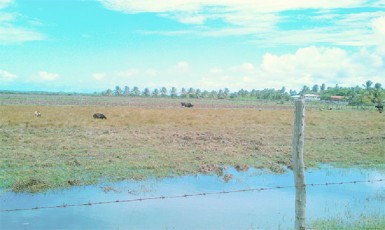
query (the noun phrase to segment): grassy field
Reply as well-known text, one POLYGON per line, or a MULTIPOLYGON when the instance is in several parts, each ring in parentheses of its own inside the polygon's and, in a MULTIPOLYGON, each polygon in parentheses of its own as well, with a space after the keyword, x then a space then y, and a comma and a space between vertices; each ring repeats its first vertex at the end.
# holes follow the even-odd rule
POLYGON ((348 224, 346 224, 344 220, 339 219, 323 220, 315 221, 315 222, 311 224, 311 229, 324 230, 353 230, 351 229, 359 230, 357 229, 364 230, 378 230, 385 229, 385 221, 384 217, 366 217, 364 216, 357 220, 352 223, 348 224))
MULTIPOLYGON (((265 168, 274 172, 281 172, 291 165, 291 147, 293 123, 293 108, 289 105, 282 107, 272 105, 232 106, 228 101, 217 104, 203 100, 193 102, 197 105, 192 109, 179 107, 179 100, 164 99, 141 102, 144 106, 115 103, 109 98, 105 105, 69 103, 65 105, 59 101, 51 100, 53 104, 45 105, 33 102, 12 104, 0 103, 0 188, 6 190, 34 192, 77 185, 94 184, 105 180, 116 181, 127 179, 144 179, 148 177, 169 177, 188 174, 207 173, 215 173, 222 177, 222 168, 231 166, 241 169, 249 167, 265 168), (96 120, 91 117, 96 112, 104 113, 108 120, 96 120), (36 109, 42 113, 41 117, 33 116, 36 109)), ((305 149, 306 166, 314 166, 320 163, 336 164, 340 166, 371 167, 385 167, 385 116, 374 111, 324 110, 306 110, 305 149)))

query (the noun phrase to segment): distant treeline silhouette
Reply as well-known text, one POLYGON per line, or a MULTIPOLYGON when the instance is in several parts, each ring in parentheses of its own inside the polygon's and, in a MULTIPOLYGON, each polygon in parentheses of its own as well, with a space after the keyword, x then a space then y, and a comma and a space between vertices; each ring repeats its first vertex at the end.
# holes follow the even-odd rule
POLYGON ((255 89, 249 90, 241 89, 235 92, 232 92, 227 88, 216 90, 206 90, 191 88, 181 88, 179 91, 175 86, 168 89, 164 87, 152 89, 148 88, 141 89, 137 86, 131 87, 125 85, 122 89, 120 86, 116 86, 114 90, 110 89, 97 94, 108 96, 146 97, 160 97, 183 98, 200 98, 223 99, 230 99, 245 98, 267 100, 288 101, 292 99, 292 96, 300 94, 319 94, 322 101, 323 100, 330 100, 332 96, 340 96, 341 100, 347 102, 351 105, 383 105, 385 98, 385 91, 380 83, 374 83, 368 79, 364 84, 353 87, 340 87, 338 84, 333 87, 327 87, 323 83, 320 87, 317 83, 311 87, 305 85, 298 91, 290 89, 288 92, 284 86, 280 89, 267 88, 260 90, 255 89))

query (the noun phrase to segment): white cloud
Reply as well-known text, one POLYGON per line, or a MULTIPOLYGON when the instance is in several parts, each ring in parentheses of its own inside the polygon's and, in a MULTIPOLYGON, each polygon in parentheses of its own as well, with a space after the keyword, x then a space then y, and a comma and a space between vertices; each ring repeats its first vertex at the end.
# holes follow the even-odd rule
MULTIPOLYGON (((254 1, 243 0, 237 1, 221 0, 223 1, 215 0, 187 0, 165 1, 136 0, 99 0, 104 6, 112 10, 114 10, 129 13, 152 12, 157 13, 161 16, 172 18, 182 23, 191 24, 202 24, 205 20, 214 18, 216 19, 220 18, 232 23, 241 22, 245 22, 245 18, 239 15, 241 11, 241 15, 247 15, 250 20, 250 7, 244 7, 248 5, 252 6, 261 1, 254 1), (233 16, 231 15, 237 15, 239 16, 233 16)), ((255 8, 257 12, 253 9, 254 17, 256 17, 255 13, 260 13, 261 9, 264 12, 261 7, 258 11, 259 6, 255 8)))
POLYGON ((97 81, 101 81, 105 79, 106 74, 104 73, 96 73, 92 74, 92 79, 97 81))
POLYGON ((189 63, 186 61, 181 61, 177 63, 177 68, 181 70, 185 70, 189 68, 189 63))
POLYGON ((50 82, 58 80, 60 78, 59 74, 55 73, 50 73, 45 71, 41 71, 39 72, 31 78, 30 77, 30 81, 35 82, 50 82))
POLYGON ((190 65, 187 61, 181 60, 183 61, 179 61, 171 70, 171 73, 174 74, 187 74, 192 72, 190 72, 191 68, 190 70, 190 65))
POLYGON ((111 74, 112 77, 115 77, 124 79, 128 79, 138 77, 154 77, 158 76, 158 72, 157 70, 152 68, 144 69, 135 68, 131 68, 124 71, 120 71, 114 74, 111 74))
POLYGON ((11 27, 1 27, 0 25, 0 44, 9 43, 22 42, 29 41, 44 40, 45 38, 43 35, 37 32, 23 28, 11 27))
POLYGON ((15 15, 10 13, 1 13, 0 16, 0 23, 4 23, 12 21, 15 19, 15 15))
POLYGON ((345 50, 338 48, 309 47, 299 49, 293 54, 278 55, 266 54, 261 65, 261 69, 264 75, 287 83, 287 87, 298 87, 298 85, 304 85, 328 83, 332 83, 347 86, 352 86, 359 85, 364 81, 370 79, 373 81, 381 81, 381 76, 385 74, 385 67, 381 57, 376 54, 365 51, 361 51, 350 55, 345 50), (363 62, 359 60, 367 60, 363 62))
POLYGON ((174 19, 176 19, 176 20, 185 24, 203 24, 208 17, 203 15, 196 14, 182 13, 177 13, 179 14, 163 15, 168 17, 174 19))
MULTIPOLYGON (((0 12, 0 44, 16 43, 21 42, 29 41, 44 40, 46 36, 30 28, 21 27, 16 25, 19 23, 18 19, 25 20, 25 16, 23 16, 15 12, 11 13, 0 12)), ((8 7, 13 1, 9 0, 0 0, 0 9, 8 7)), ((27 22, 31 25, 36 25, 40 22, 32 21, 27 22)))
POLYGON ((255 66, 251 63, 249 62, 245 62, 247 63, 244 63, 239 66, 232 67, 232 70, 238 72, 251 73, 256 71, 256 70, 255 66))
POLYGON ((11 4, 13 1, 14 0, 0 0, 0 9, 4 8, 11 4))
POLYGON ((0 82, 9 82, 14 81, 17 77, 16 75, 0 69, 0 82))
POLYGON ((139 0, 99 0, 103 5, 112 10, 123 11, 121 12, 130 13, 153 12, 158 12, 158 13, 162 12, 173 11, 182 11, 197 10, 200 5, 195 3, 181 0, 172 1, 161 1, 139 0))
POLYGON ((261 63, 250 61, 231 66, 214 66, 205 70, 197 69, 186 60, 181 60, 168 68, 162 69, 148 69, 132 68, 125 71, 108 74, 109 78, 104 79, 105 73, 93 76, 100 76, 100 80, 107 80, 102 84, 115 85, 135 85, 141 87, 147 87, 158 88, 162 86, 170 87, 174 86, 178 88, 185 87, 190 87, 208 90, 228 88, 233 91, 241 89, 256 89, 273 88, 280 89, 283 85, 288 89, 300 90, 304 85, 312 86, 316 84, 320 85, 324 83, 328 86, 333 86, 336 84, 346 87, 360 85, 369 80, 385 85, 383 76, 385 76, 385 58, 372 49, 367 49, 363 48, 356 52, 349 52, 341 48, 336 48, 312 46, 300 48, 293 52, 282 54, 264 53, 261 63))
POLYGON ((154 77, 158 76, 158 71, 154 69, 148 69, 144 71, 144 74, 147 76, 154 77))
POLYGON ((131 14, 143 12, 153 12, 162 17, 167 17, 185 24, 193 24, 198 25, 188 29, 165 31, 142 31, 142 33, 168 35, 172 36, 190 34, 208 36, 250 35, 250 40, 254 40, 258 46, 283 45, 300 45, 327 44, 350 46, 370 46, 375 44, 371 35, 367 23, 376 17, 385 16, 385 12, 381 10, 356 13, 348 9, 371 7, 385 7, 383 1, 359 0, 346 0, 342 1, 328 0, 290 0, 286 1, 276 0, 267 1, 263 0, 186 0, 164 1, 136 0, 99 0, 106 8, 131 14), (302 23, 292 21, 294 28, 289 29, 278 26, 280 22, 286 22, 287 18, 279 13, 286 11, 311 9, 314 13, 309 13, 309 18, 302 23), (218 28, 210 24, 205 23, 211 20, 215 20, 223 22, 222 26, 218 28), (327 22, 329 26, 318 26, 318 22, 311 24, 305 21, 311 19, 318 20, 322 23, 327 22), (310 25, 309 29, 300 27, 304 24, 310 25), (342 13, 337 13, 342 10, 347 10, 342 13))
POLYGON ((144 69, 136 68, 131 68, 120 71, 110 72, 100 72, 91 74, 91 79, 94 80, 93 85, 99 88, 103 89, 103 87, 126 86, 126 85, 132 87, 133 85, 143 87, 149 87, 153 86, 152 80, 157 79, 158 75, 158 70, 151 68, 144 69))
POLYGON ((291 72, 294 70, 301 72, 306 71, 310 69, 316 71, 322 71, 324 72, 326 68, 333 70, 339 69, 344 67, 344 61, 347 57, 347 53, 343 50, 338 48, 328 48, 309 47, 305 48, 298 49, 296 53, 292 54, 287 54, 279 56, 274 55, 268 53, 264 55, 262 64, 261 66, 263 71, 270 73, 280 73, 291 72))
POLYGON ((297 50, 294 54, 274 55, 269 53, 264 55, 262 64, 261 65, 261 75, 269 79, 287 83, 286 87, 292 87, 300 85, 319 84, 325 82, 332 82, 339 81, 341 77, 347 77, 349 69, 350 69, 348 54, 343 50, 338 48, 306 47, 297 50))
POLYGON ((324 0, 313 1, 301 0, 290 0, 286 1, 274 0, 269 1, 261 0, 240 0, 236 1, 232 0, 186 0, 164 1, 138 0, 99 0, 106 8, 127 13, 133 13, 150 12, 157 13, 162 16, 170 16, 174 15, 176 19, 183 23, 195 23, 200 24, 208 18, 221 19, 235 25, 243 25, 248 24, 255 27, 265 23, 271 24, 273 17, 277 17, 273 14, 287 10, 306 9, 328 9, 351 8, 365 5, 366 1, 360 0, 348 0, 344 1, 324 0), (268 21, 264 19, 269 19, 268 21))
POLYGON ((385 7, 385 0, 380 0, 376 2, 375 1, 374 6, 379 7, 385 7))
POLYGON ((116 74, 119 77, 126 78, 130 78, 134 76, 137 76, 138 75, 140 71, 139 69, 134 69, 135 68, 131 69, 128 69, 124 71, 121 71, 116 74))
POLYGON ((374 36, 374 37, 376 44, 378 47, 379 52, 385 56, 385 16, 384 16, 372 20, 372 25, 374 36))
POLYGON ((276 12, 286 10, 294 9, 313 8, 322 9, 339 8, 359 6, 366 2, 362 0, 347 0, 343 1, 325 0, 320 1, 294 0, 289 0, 285 1, 275 0, 268 1, 262 0, 240 0, 236 1, 232 0, 185 0, 163 1, 141 0, 99 0, 103 5, 110 9, 129 13, 152 12, 168 12, 172 11, 191 12, 196 12, 205 8, 206 7, 217 7, 230 8, 239 11, 270 12, 276 12))
POLYGON ((375 34, 379 34, 377 35, 384 37, 385 35, 385 15, 384 17, 380 17, 373 20, 372 23, 373 30, 375 31, 375 34))
POLYGON ((213 74, 218 74, 222 73, 223 70, 221 68, 217 67, 214 67, 210 69, 210 73, 213 74))
POLYGON ((355 63, 363 65, 361 66, 366 66, 376 68, 374 69, 381 68, 383 65, 384 67, 384 61, 385 61, 383 56, 379 55, 379 53, 375 52, 372 53, 370 52, 366 49, 361 49, 361 50, 353 55, 352 56, 352 62, 355 63))
POLYGON ((207 87, 213 89, 224 88, 226 87, 235 90, 242 88, 247 89, 280 88, 284 86, 288 89, 293 89, 298 90, 304 85, 313 86, 311 85, 326 83, 328 87, 337 84, 347 87, 360 85, 368 80, 385 84, 385 68, 384 57, 375 52, 371 52, 365 49, 359 51, 351 54, 344 50, 339 48, 332 48, 309 46, 311 47, 300 48, 296 52, 287 54, 277 55, 266 53, 263 57, 262 63, 258 66, 252 63, 246 63, 223 70, 219 74, 210 70, 207 75, 200 80, 199 84, 202 88, 207 87))

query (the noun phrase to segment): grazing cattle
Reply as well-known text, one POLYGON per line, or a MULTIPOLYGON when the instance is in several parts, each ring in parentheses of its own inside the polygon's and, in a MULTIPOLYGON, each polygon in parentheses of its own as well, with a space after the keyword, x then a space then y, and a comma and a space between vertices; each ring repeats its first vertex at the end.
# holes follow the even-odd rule
POLYGON ((37 117, 41 117, 41 113, 39 111, 35 111, 35 116, 37 117))
POLYGON ((105 115, 100 113, 95 113, 93 116, 94 119, 107 119, 105 115))
POLYGON ((193 104, 192 104, 188 102, 189 103, 181 102, 181 106, 184 107, 188 107, 189 108, 193 107, 193 104))
POLYGON ((379 112, 380 113, 384 112, 383 111, 383 105, 377 105, 375 106, 379 112))

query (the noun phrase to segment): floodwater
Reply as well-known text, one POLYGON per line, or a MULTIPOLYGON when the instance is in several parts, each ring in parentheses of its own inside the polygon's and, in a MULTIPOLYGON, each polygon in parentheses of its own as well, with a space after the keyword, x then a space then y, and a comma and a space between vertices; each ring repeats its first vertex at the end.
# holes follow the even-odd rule
MULTIPOLYGON (((7 229, 292 229, 294 225, 294 208, 295 192, 294 188, 277 188, 269 190, 240 192, 221 194, 209 194, 197 196, 173 198, 166 197, 189 194, 210 193, 238 190, 293 185, 293 176, 291 171, 278 175, 254 169, 243 172, 238 172, 232 168, 224 172, 233 174, 231 181, 225 182, 222 177, 203 175, 161 179, 153 179, 139 182, 135 181, 129 181, 91 186, 75 187, 70 189, 53 191, 42 194, 33 194, 5 192, 0 193, 0 229, 7 229), (165 198, 126 202, 113 202, 118 201, 165 196, 165 198), (36 207, 48 207, 61 206, 65 204, 69 206, 56 208, 34 209, 36 207), (91 203, 110 201, 114 203, 98 204, 91 203), (21 211, 3 211, 14 209, 29 209, 21 211), (92 205, 71 206, 69 205, 88 204, 92 205)), ((362 216, 376 216, 385 217, 385 181, 364 183, 353 183, 337 185, 307 186, 307 222, 323 219, 337 218, 342 219, 348 223, 362 216)), ((313 184, 385 179, 385 171, 357 169, 343 169, 324 166, 317 169, 309 169, 306 173, 306 184, 313 184)))

